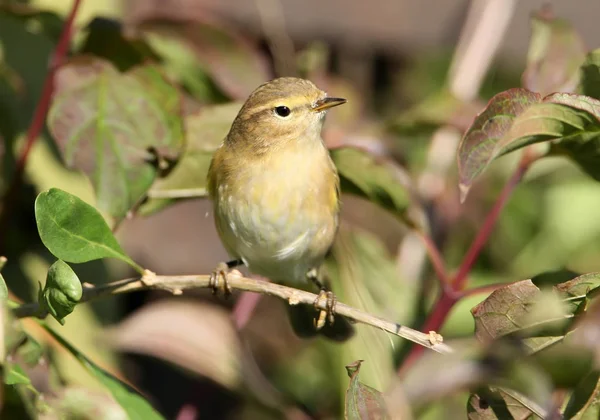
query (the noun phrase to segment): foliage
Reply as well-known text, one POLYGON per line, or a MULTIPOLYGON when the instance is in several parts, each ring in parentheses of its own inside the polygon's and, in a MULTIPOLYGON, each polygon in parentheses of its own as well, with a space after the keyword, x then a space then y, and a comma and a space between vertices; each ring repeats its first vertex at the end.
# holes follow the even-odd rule
MULTIPOLYGON (((345 217, 324 269, 340 301, 400 325, 425 331, 435 342, 441 329, 454 354, 439 355, 390 337, 369 325, 357 325, 357 334, 349 343, 333 344, 320 339, 301 341, 291 334, 280 306, 265 297, 246 326, 242 323, 246 295, 238 296, 232 313, 200 294, 166 299, 159 293, 123 320, 124 301, 113 296, 98 304, 99 290, 118 296, 128 291, 125 277, 138 276, 147 281, 154 268, 177 267, 204 254, 213 259, 216 238, 209 229, 192 229, 192 222, 177 210, 206 198, 206 176, 210 162, 248 93, 272 76, 272 62, 256 38, 205 13, 195 17, 129 11, 120 22, 96 16, 81 30, 71 18, 7 1, 0 6, 0 128, 2 163, 0 219, 0 260, 0 312, 3 323, 3 414, 10 418, 52 418, 161 419, 196 410, 203 417, 290 418, 302 411, 308 416, 354 419, 420 418, 466 416, 471 419, 541 418, 596 418, 600 410, 600 300, 598 197, 600 176, 600 49, 588 52, 575 28, 545 9, 532 16, 532 35, 521 87, 515 86, 467 101, 438 79, 447 70, 419 65, 401 83, 418 102, 401 111, 393 89, 385 87, 382 101, 366 101, 356 85, 329 70, 330 52, 324 44, 311 44, 291 58, 297 73, 310 78, 333 95, 351 98, 346 109, 329 117, 322 135, 340 175, 345 217), (447 130, 461 133, 455 170, 437 172, 418 162, 426 152, 420 139, 434 138, 447 130), (152 240, 133 225, 163 217, 173 211, 168 227, 152 240), (170 237, 180 224, 205 245, 199 250, 170 237), (176 383, 152 379, 143 367, 177 377, 176 383), (510 155, 520 159, 514 175, 506 182, 510 155), (365 111, 383 104, 386 119, 365 111), (432 265, 424 270, 418 255, 426 252, 432 265), (165 394, 152 389, 157 383, 170 390, 165 394), (130 354, 123 365, 116 358, 124 352, 130 354), (458 258, 456 275, 447 270, 458 258), (458 205, 457 184, 464 205, 458 205), (434 195, 423 189, 434 184, 434 195)), ((275 56, 283 52, 271 44, 275 56)))

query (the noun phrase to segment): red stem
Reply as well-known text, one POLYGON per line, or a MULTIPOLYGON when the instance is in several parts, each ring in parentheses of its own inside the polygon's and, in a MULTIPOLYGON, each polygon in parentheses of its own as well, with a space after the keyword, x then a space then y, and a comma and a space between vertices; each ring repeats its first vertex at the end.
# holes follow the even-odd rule
POLYGON ((486 293, 495 291, 499 288, 508 285, 505 283, 495 283, 493 284, 485 285, 461 291, 457 294, 460 298, 486 293))
POLYGON ((54 75, 57 68, 63 61, 68 51, 70 43, 75 16, 82 0, 74 0, 71 10, 65 22, 58 42, 54 51, 42 89, 41 96, 36 106, 32 120, 26 134, 26 142, 16 163, 15 170, 11 183, 3 199, 4 208, 0 220, 0 232, 5 233, 10 216, 17 200, 17 196, 21 185, 26 164, 31 150, 42 130, 44 126, 46 117, 54 89, 54 75))
MULTIPOLYGON (((448 287, 443 287, 441 295, 422 327, 422 331, 426 332, 439 330, 457 301, 466 296, 494 289, 501 286, 497 284, 485 286, 464 291, 469 272, 490 236, 501 211, 515 188, 519 183, 530 166, 538 157, 531 153, 530 149, 526 149, 516 170, 506 184, 487 216, 482 227, 474 239, 472 244, 463 260, 457 273, 451 282, 443 283, 448 287)), ((402 373, 417 360, 424 350, 422 346, 413 345, 409 353, 398 370, 398 375, 402 373)), ((431 243, 431 248, 427 241, 428 252, 434 266, 443 267, 443 261, 440 265, 441 257, 436 247, 431 243)))
MULTIPOLYGON (((458 301, 459 297, 453 296, 444 290, 443 289, 442 294, 436 303, 433 310, 429 315, 422 328, 422 331, 426 332, 433 331, 438 331, 456 302, 458 301)), ((418 345, 413 345, 408 355, 398 369, 398 374, 400 375, 419 358, 424 351, 425 347, 418 345)))
POLYGON ((450 284, 449 276, 444 261, 438 248, 430 236, 420 231, 416 231, 417 234, 423 243, 425 247, 429 257, 430 261, 439 280, 442 287, 447 288, 450 284))
POLYGON ((463 291, 469 274, 477 258, 490 237, 501 212, 516 186, 518 185, 527 170, 533 161, 537 158, 532 155, 529 149, 526 149, 522 157, 516 170, 504 187, 486 218, 483 224, 462 262, 459 269, 452 282, 452 287, 454 291, 463 291))

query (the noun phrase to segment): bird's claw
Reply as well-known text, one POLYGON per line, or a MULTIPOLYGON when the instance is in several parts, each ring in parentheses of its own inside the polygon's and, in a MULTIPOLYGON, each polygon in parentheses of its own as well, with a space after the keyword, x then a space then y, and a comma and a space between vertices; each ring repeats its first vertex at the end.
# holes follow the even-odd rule
POLYGON ((324 327, 327 321, 331 326, 335 320, 335 314, 337 299, 333 293, 333 292, 322 289, 317 297, 314 302, 315 309, 319 311, 319 315, 315 320, 315 328, 319 330, 324 327), (320 308, 322 300, 325 300, 326 309, 322 309, 320 308))
POLYGON ((228 264, 224 262, 220 262, 211 274, 209 281, 209 286, 211 289, 213 295, 217 295, 221 291, 223 292, 223 296, 227 298, 232 294, 232 290, 227 281, 227 277, 229 270, 228 264))

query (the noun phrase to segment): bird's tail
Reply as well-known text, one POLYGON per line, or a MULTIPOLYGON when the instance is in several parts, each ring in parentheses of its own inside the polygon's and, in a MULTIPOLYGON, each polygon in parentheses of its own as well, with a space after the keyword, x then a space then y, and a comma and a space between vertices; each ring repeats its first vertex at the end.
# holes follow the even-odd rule
POLYGON ((340 342, 346 341, 354 335, 355 329, 349 320, 339 315, 335 315, 333 324, 326 323, 320 330, 316 329, 314 320, 318 313, 314 308, 309 305, 300 304, 292 306, 288 305, 288 311, 290 322, 295 333, 301 338, 310 338, 320 334, 332 340, 340 342))

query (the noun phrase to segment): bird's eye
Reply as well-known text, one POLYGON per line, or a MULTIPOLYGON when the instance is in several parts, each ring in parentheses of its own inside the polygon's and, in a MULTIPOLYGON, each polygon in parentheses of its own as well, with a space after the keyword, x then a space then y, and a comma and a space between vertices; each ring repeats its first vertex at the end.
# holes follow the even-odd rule
POLYGON ((287 106, 278 106, 276 107, 275 108, 275 112, 278 116, 282 117, 286 117, 290 115, 291 111, 287 106))

